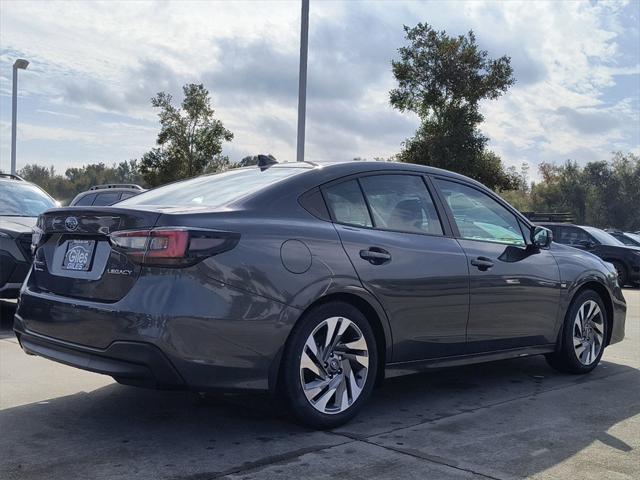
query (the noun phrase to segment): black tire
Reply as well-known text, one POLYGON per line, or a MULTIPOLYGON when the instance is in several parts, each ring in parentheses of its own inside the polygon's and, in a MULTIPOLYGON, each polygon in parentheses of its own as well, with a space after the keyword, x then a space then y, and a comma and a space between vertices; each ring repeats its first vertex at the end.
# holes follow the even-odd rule
POLYGON ((585 290, 577 295, 572 302, 566 314, 562 331, 558 349, 554 353, 546 355, 546 359, 550 366, 559 371, 564 373, 577 374, 584 374, 593 370, 599 363, 605 349, 608 332, 607 314, 602 300, 598 293, 592 290, 585 290), (598 306, 602 315, 603 335, 602 345, 597 355, 593 361, 586 365, 580 361, 574 347, 574 323, 579 310, 586 303, 591 301, 595 302, 598 306))
POLYGON ((615 268, 618 273, 618 282, 620 286, 621 287, 623 287, 627 284, 628 280, 628 273, 626 267, 621 262, 617 261, 612 261, 611 263, 613 264, 615 268))
POLYGON ((281 392, 290 410, 298 421, 307 426, 317 429, 325 429, 337 427, 351 420, 360 410, 370 395, 376 380, 378 364, 378 355, 375 337, 372 328, 362 312, 347 302, 333 301, 321 305, 306 313, 294 328, 286 346, 281 371, 280 382, 281 392), (368 352, 368 369, 360 393, 346 409, 337 413, 324 413, 315 408, 307 398, 303 390, 301 368, 302 355, 308 338, 324 321, 334 317, 346 318, 358 327, 365 341, 368 352))

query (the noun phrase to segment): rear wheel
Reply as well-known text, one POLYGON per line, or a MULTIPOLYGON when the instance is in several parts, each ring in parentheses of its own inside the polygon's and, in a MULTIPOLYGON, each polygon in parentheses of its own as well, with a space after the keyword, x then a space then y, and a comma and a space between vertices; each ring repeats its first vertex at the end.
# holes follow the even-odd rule
POLYGON ((598 294, 591 290, 585 290, 574 299, 567 313, 561 339, 559 350, 546 356, 549 365, 562 372, 577 374, 587 373, 595 368, 603 355, 607 334, 607 327, 606 312, 602 300, 598 294))
POLYGON ((621 262, 617 261, 613 261, 612 263, 614 266, 618 274, 618 281, 620 286, 623 287, 627 284, 628 278, 628 274, 626 268, 621 262))
POLYGON ((307 313, 293 331, 285 353, 281 377, 284 396, 291 410, 299 421, 314 428, 331 428, 347 422, 356 415, 369 396, 375 382, 378 358, 375 338, 370 325, 362 313, 350 304, 342 302, 329 302, 307 313))

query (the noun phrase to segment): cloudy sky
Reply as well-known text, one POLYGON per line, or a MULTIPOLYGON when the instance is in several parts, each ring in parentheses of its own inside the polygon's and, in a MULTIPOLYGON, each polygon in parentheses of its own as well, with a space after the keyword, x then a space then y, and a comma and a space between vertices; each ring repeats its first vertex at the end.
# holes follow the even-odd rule
MULTIPOLYGON (((18 168, 28 163, 54 165, 61 172, 71 166, 100 162, 111 163, 138 157, 154 145, 159 123, 148 99, 160 90, 168 91, 179 99, 182 84, 201 81, 211 92, 217 115, 236 136, 223 150, 233 161, 255 153, 271 153, 281 160, 295 160, 300 2, 34 2, 1 0, 0 5, 0 169, 9 170, 11 105, 11 65, 16 57, 30 60, 29 70, 19 72, 18 168)), ((517 83, 504 97, 482 105, 486 120, 481 130, 491 138, 490 145, 510 166, 528 162, 533 173, 540 161, 561 162, 569 157, 580 162, 607 158, 616 150, 640 152, 640 1, 584 2, 449 1, 443 2, 335 2, 311 0, 310 26, 307 134, 307 158, 314 161, 389 156, 399 151, 404 140, 414 132, 418 122, 413 114, 401 114, 389 107, 388 92, 394 85, 389 63, 404 42, 402 26, 425 22, 454 35, 473 29, 480 45, 494 56, 510 55, 517 83)))

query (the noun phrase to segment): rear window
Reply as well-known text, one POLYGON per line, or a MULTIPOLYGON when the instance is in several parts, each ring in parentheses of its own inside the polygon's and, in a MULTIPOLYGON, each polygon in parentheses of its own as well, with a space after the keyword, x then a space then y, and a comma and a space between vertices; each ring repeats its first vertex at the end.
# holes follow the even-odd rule
POLYGON ((89 195, 85 195, 78 200, 74 205, 79 206, 87 206, 92 205, 93 201, 95 198, 95 194, 87 194, 89 195))
POLYGON ((151 190, 120 202, 117 206, 134 206, 138 205, 157 206, 201 206, 216 207, 223 206, 262 189, 277 182, 301 173, 307 170, 302 168, 270 168, 262 172, 257 168, 232 170, 219 174, 203 176, 183 181, 177 182, 151 190))
POLYGON ((119 200, 120 196, 120 192, 110 192, 106 193, 102 193, 98 194, 93 204, 95 206, 106 206, 111 205, 119 200))

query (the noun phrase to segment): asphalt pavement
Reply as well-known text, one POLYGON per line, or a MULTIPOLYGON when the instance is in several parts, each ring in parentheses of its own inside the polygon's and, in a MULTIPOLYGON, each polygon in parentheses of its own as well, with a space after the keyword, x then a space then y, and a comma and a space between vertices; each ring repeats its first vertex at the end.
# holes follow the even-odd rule
POLYGON ((624 290, 629 307, 625 340, 607 349, 600 367, 587 376, 562 375, 549 368, 541 356, 437 371, 389 380, 376 391, 361 415, 343 427, 322 433, 306 429, 291 423, 282 409, 264 396, 226 395, 203 397, 193 393, 152 391, 119 385, 109 378, 23 354, 10 330, 12 307, 4 304, 0 310, 3 328, 0 332, 0 479, 171 479, 175 480, 244 479, 504 479, 529 477, 539 479, 640 479, 640 290, 624 290))

